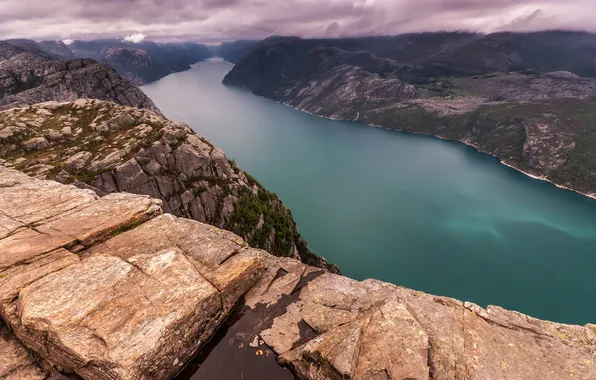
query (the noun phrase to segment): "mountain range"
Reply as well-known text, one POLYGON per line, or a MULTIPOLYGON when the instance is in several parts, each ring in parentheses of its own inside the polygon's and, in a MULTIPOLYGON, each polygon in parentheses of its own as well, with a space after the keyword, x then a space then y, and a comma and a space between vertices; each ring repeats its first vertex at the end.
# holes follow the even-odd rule
POLYGON ((61 41, 36 41, 25 39, 15 39, 4 41, 13 46, 22 48, 32 52, 42 53, 55 59, 89 58, 109 65, 133 84, 140 85, 157 80, 169 74, 186 70, 193 64, 211 57, 213 52, 205 45, 192 42, 178 43, 158 43, 150 41, 145 41, 134 43, 116 39, 106 39, 85 41, 75 40, 67 45, 61 41))
MULTIPOLYGON (((212 144, 183 123, 168 120, 132 81, 144 81, 186 68, 205 51, 191 44, 124 44, 100 41, 70 44, 13 40, 0 42, 0 352, 0 379, 113 379, 118 380, 169 379, 210 357, 219 377, 280 378, 271 371, 302 379, 551 379, 595 377, 596 325, 574 326, 539 320, 518 312, 436 296, 371 279, 357 281, 336 274, 339 269, 311 252, 299 233, 288 208, 212 144), (112 68, 105 60, 121 62, 112 68)), ((223 82, 243 86, 257 93, 315 114, 458 140, 499 157, 503 162, 592 195, 596 170, 596 111, 591 35, 551 32, 542 34, 481 36, 459 32, 341 40, 307 40, 285 37, 221 45, 217 54, 238 62, 223 82), (547 63, 538 58, 550 54, 561 54, 547 63)))
POLYGON ((396 130, 427 134, 463 142, 498 158, 504 163, 532 175, 591 196, 596 196, 596 35, 582 32, 548 31, 532 33, 499 33, 486 35, 458 32, 408 34, 391 37, 374 37, 347 39, 304 39, 296 37, 272 37, 260 42, 248 55, 241 59, 224 79, 224 84, 246 87, 254 93, 324 117, 355 121, 396 130))

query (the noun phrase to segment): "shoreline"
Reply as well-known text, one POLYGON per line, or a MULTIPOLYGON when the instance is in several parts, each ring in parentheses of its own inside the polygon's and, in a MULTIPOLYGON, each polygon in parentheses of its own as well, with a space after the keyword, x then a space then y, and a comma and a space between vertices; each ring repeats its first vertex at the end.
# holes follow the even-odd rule
POLYGON ((374 124, 369 124, 354 120, 335 118, 321 115, 302 109, 300 109, 288 103, 280 101, 275 102, 292 108, 300 112, 330 120, 337 121, 355 122, 364 126, 396 132, 405 133, 416 135, 433 137, 442 140, 455 142, 474 148, 479 153, 489 155, 497 159, 499 163, 516 171, 523 174, 528 177, 548 183, 560 189, 568 191, 596 200, 596 193, 585 193, 563 185, 554 182, 544 176, 539 176, 525 171, 513 165, 490 153, 481 150, 476 146, 470 143, 460 140, 451 139, 431 134, 407 131, 394 129, 374 124))

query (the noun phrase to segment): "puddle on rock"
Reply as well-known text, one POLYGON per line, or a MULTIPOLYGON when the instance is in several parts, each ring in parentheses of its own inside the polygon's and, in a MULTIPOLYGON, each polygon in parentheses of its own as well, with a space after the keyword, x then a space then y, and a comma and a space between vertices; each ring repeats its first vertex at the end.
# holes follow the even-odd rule
POLYGON ((237 308, 218 330, 209 343, 204 346, 182 372, 175 378, 178 380, 296 380, 290 370, 278 364, 276 360, 277 355, 252 332, 259 323, 257 319, 259 315, 258 310, 245 310, 243 306, 237 308))

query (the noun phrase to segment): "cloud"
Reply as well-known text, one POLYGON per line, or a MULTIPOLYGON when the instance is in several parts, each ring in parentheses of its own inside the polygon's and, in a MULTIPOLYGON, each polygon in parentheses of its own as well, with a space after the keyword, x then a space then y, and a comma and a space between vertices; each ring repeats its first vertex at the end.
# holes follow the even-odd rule
POLYGON ((134 33, 128 35, 123 38, 124 41, 135 43, 139 43, 143 41, 146 37, 146 35, 142 33, 134 33))
POLYGON ((65 45, 69 45, 73 43, 75 41, 72 39, 66 39, 62 41, 65 45))
POLYGON ((143 35, 152 40, 187 40, 209 42, 238 39, 260 39, 272 34, 297 35, 305 37, 383 35, 425 31, 450 30, 462 30, 489 32, 505 30, 526 31, 549 29, 596 30, 593 17, 596 13, 596 0, 324 0, 147 0, 27 0, 0 0, 0 38, 68 39, 121 38, 143 35))

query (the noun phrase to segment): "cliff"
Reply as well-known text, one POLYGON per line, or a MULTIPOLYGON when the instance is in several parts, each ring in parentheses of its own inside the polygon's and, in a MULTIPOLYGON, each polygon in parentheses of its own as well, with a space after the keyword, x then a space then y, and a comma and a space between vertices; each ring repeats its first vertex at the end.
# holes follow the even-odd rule
POLYGON ((240 60, 224 80, 224 84, 245 87, 255 93, 315 114, 336 119, 351 120, 395 130, 427 134, 463 142, 497 157, 506 164, 532 175, 591 196, 596 196, 596 162, 593 158, 596 126, 593 112, 596 100, 596 75, 589 67, 596 54, 596 38, 593 34, 565 32, 541 32, 537 33, 500 33, 486 36, 463 33, 427 33, 398 36, 340 40, 307 40, 291 37, 275 37, 262 41, 252 53, 240 60))
POLYGON ((538 320, 519 313, 492 306, 485 309, 471 303, 431 295, 373 280, 359 282, 314 268, 290 258, 279 258, 247 246, 239 236, 209 225, 163 213, 159 199, 118 192, 100 198, 91 191, 31 177, 0 165, 0 315, 0 379, 45 379, 62 375, 91 379, 166 379, 175 377, 212 336, 229 314, 241 314, 228 320, 224 340, 209 343, 224 351, 224 356, 203 350, 196 359, 202 367, 216 367, 219 378, 263 378, 267 371, 250 377, 251 369, 274 365, 274 358, 301 379, 446 379, 588 379, 596 377, 596 325, 574 326, 538 320))
POLYGON ((194 132, 185 124, 170 121, 151 111, 118 105, 114 103, 95 100, 78 100, 71 103, 52 102, 0 112, 0 157, 27 173, 45 179, 52 179, 92 190, 102 196, 116 192, 125 192, 148 195, 162 200, 166 212, 207 223, 240 234, 252 246, 265 249, 276 255, 299 258, 307 263, 337 271, 336 267, 328 264, 321 258, 311 253, 298 231, 291 214, 275 194, 269 192, 226 157, 222 151, 194 132))
POLYGON ((142 91, 123 78, 109 66, 89 59, 56 60, 42 52, 22 48, 0 41, 0 110, 52 100, 61 101, 70 101, 80 98, 93 98, 113 101, 125 105, 153 110, 159 113, 159 109, 153 103, 142 91))

